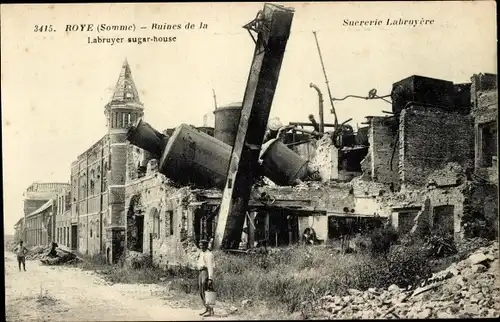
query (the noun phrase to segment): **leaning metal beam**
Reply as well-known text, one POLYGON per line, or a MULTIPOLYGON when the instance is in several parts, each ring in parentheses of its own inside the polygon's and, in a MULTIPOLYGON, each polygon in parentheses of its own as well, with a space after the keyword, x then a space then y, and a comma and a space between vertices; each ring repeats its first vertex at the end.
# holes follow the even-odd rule
POLYGON ((253 59, 244 96, 238 131, 231 155, 227 179, 220 207, 214 241, 214 248, 238 248, 254 179, 257 172, 258 160, 266 128, 284 54, 289 35, 294 12, 293 10, 273 4, 266 3, 255 19, 244 27, 248 30, 256 45, 253 59), (251 31, 257 32, 257 40, 253 36, 251 31))

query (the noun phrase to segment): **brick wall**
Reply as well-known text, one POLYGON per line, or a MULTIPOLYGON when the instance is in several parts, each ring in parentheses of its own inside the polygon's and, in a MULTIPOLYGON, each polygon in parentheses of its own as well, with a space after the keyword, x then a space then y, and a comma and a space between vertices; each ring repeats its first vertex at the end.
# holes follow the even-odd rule
POLYGON ((402 111, 400 120, 399 173, 402 184, 408 189, 424 186, 427 182, 427 176, 435 170, 443 167, 446 163, 455 162, 465 168, 469 168, 473 164, 474 142, 472 117, 460 115, 455 113, 447 113, 434 109, 418 107, 411 107, 402 111))
POLYGON ((127 155, 127 151, 128 145, 111 145, 111 154, 110 159, 111 167, 109 185, 124 185, 126 177, 127 155))
POLYGON ((471 77, 471 102, 474 109, 478 105, 479 93, 489 91, 497 88, 497 75, 493 74, 476 74, 471 77))
MULTIPOLYGON (((409 208, 414 209, 419 207, 422 209, 416 216, 412 216, 407 220, 414 220, 413 224, 418 223, 419 229, 432 229, 434 220, 434 208, 442 206, 453 206, 453 221, 455 238, 460 238, 463 232, 462 219, 464 213, 466 196, 463 190, 463 186, 457 186, 455 187, 449 187, 426 189, 422 189, 402 192, 381 198, 379 198, 380 208, 384 213, 379 214, 382 216, 391 216, 394 227, 397 229, 398 213, 404 211, 409 208), (400 209, 395 211, 394 208, 400 209)), ((406 223, 406 225, 411 225, 411 223, 406 223)))
POLYGON ((371 121, 371 126, 369 130, 370 155, 372 180, 383 183, 392 183, 396 186, 399 182, 398 165, 399 157, 396 145, 398 144, 396 131, 391 129, 388 124, 385 123, 383 117, 374 117, 371 121), (392 161, 392 169, 391 166, 391 159, 392 161))
MULTIPOLYGON (((492 182, 498 182, 498 171, 497 164, 491 164, 491 167, 484 166, 483 151, 488 151, 484 149, 491 149, 491 147, 483 146, 483 126, 489 123, 492 124, 493 128, 497 127, 498 121, 498 95, 496 89, 483 92, 477 92, 476 95, 477 99, 476 104, 473 108, 472 113, 474 117, 475 145, 475 169, 476 173, 492 182)), ((497 151, 488 153, 490 155, 498 155, 498 149, 499 148, 495 148, 497 151)), ((491 146, 496 146, 498 145, 492 142, 491 146)))

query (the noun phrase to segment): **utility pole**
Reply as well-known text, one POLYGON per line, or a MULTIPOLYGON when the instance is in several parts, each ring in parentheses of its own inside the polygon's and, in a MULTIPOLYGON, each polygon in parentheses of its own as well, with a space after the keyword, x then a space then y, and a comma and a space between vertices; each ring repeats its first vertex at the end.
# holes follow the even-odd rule
POLYGON ((214 102, 214 109, 217 109, 218 106, 217 105, 216 94, 214 89, 212 89, 214 102))
POLYGON ((256 45, 245 92, 243 100, 243 105, 237 134, 231 156, 226 183, 218 216, 218 221, 214 241, 214 248, 237 248, 241 240, 241 236, 251 191, 257 170, 259 156, 268 121, 271 107, 287 42, 290 32, 294 11, 279 5, 266 3, 255 19, 243 27, 249 32, 256 45), (257 39, 253 36, 252 31, 257 33, 257 39))
POLYGON ((338 120, 337 116, 333 102, 333 100, 331 92, 329 85, 329 83, 324 64, 323 60, 319 43, 317 38, 316 31, 313 31, 313 32, 315 39, 320 60, 321 65, 325 80, 325 83, 327 87, 330 102, 331 106, 332 107, 331 112, 334 116, 334 122, 335 126, 334 131, 338 131, 338 120))

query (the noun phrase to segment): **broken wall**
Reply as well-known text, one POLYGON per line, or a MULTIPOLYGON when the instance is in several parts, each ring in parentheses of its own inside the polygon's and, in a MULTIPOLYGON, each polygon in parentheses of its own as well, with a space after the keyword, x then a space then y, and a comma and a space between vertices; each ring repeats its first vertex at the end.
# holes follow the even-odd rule
POLYGON ((370 172, 372 180, 381 183, 392 183, 396 189, 399 187, 399 176, 398 172, 399 154, 397 150, 398 138, 396 129, 393 129, 388 125, 386 117, 372 117, 371 124, 368 136, 370 145, 369 149, 371 166, 370 164, 370 172))
POLYGON ((351 189, 351 185, 348 183, 339 183, 321 184, 313 182, 306 186, 284 187, 254 187, 254 194, 259 195, 263 192, 265 192, 274 198, 281 200, 294 200, 298 201, 303 200, 310 200, 310 209, 317 209, 318 211, 331 212, 342 212, 345 207, 350 209, 354 208, 355 201, 351 189))
POLYGON ((466 116, 455 113, 447 113, 434 108, 427 108, 414 106, 401 111, 399 133, 400 137, 399 148, 399 173, 403 189, 417 189, 424 186, 429 175, 435 170, 443 167, 446 163, 455 162, 465 168, 470 168, 473 163, 474 148, 473 121, 471 116, 466 116))
POLYGON ((471 97, 473 105, 471 113, 474 118, 475 146, 475 173, 489 181, 498 185, 498 134, 497 130, 498 126, 498 100, 496 75, 488 74, 479 74, 472 77, 471 97))
POLYGON ((470 182, 466 188, 466 198, 464 204, 464 213, 461 224, 462 228, 462 236, 471 237, 479 235, 482 237, 494 237, 498 236, 498 222, 499 218, 498 213, 498 185, 490 183, 480 182, 470 182))
POLYGON ((153 172, 146 176, 126 186, 126 206, 128 210, 126 215, 127 227, 127 249, 132 244, 142 243, 142 253, 152 256, 153 264, 163 268, 170 266, 183 265, 191 266, 194 262, 197 248, 193 242, 194 236, 194 209, 188 204, 195 199, 188 188, 174 188, 165 176, 157 172, 153 172), (138 231, 135 216, 143 216, 142 237, 138 241, 138 231))
POLYGON ((338 150, 333 144, 331 139, 327 134, 320 139, 316 141, 316 148, 314 156, 311 160, 309 166, 311 170, 316 171, 319 175, 322 182, 327 182, 339 178, 338 161, 339 156, 338 150))
POLYGON ((373 215, 374 216, 380 216, 385 217, 389 216, 380 201, 380 197, 392 194, 391 193, 391 188, 390 184, 372 181, 365 175, 355 178, 351 181, 354 200, 354 208, 353 206, 354 213, 367 216, 373 215))
POLYGON ((493 185, 486 183, 466 181, 465 169, 456 163, 451 163, 435 171, 429 176, 426 187, 409 191, 402 191, 398 193, 385 195, 377 198, 383 212, 390 216, 394 228, 407 227, 411 224, 404 220, 413 220, 412 226, 420 231, 441 230, 452 224, 455 240, 461 239, 466 235, 468 227, 471 221, 470 215, 480 218, 486 218, 492 227, 498 227, 498 207, 497 188, 493 185))

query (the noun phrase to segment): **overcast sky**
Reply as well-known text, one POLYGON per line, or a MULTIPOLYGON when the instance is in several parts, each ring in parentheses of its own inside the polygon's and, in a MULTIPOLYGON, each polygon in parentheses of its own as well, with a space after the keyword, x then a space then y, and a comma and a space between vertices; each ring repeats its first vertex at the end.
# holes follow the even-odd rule
MULTIPOLYGON (((23 192, 33 181, 52 182, 69 182, 70 163, 106 133, 104 107, 110 98, 124 59, 128 59, 140 98, 145 104, 145 120, 160 131, 184 123, 202 125, 203 115, 213 111, 212 89, 216 90, 218 105, 242 100, 255 45, 242 26, 251 21, 262 7, 262 3, 180 4, 1 5, 1 64, 4 221, 5 233, 12 233, 14 223, 23 216, 23 192), (208 24, 208 29, 171 31, 161 30, 138 30, 134 33, 117 32, 99 33, 64 33, 65 25, 82 23, 103 24, 134 24, 138 27, 164 23, 185 25, 188 21, 198 26, 200 22, 208 24), (119 44, 88 44, 87 37, 154 36, 177 36, 177 43, 119 44), (54 25, 56 33, 33 32, 34 23, 54 25)), ((494 2, 366 3, 288 3, 296 9, 291 31, 271 112, 283 122, 306 121, 309 113, 318 114, 318 96, 308 83, 313 82, 319 86, 325 97, 325 122, 333 122, 326 87, 312 30, 317 31, 333 97, 342 97, 349 94, 366 96, 370 89, 376 88, 379 95, 389 94, 393 82, 414 74, 450 80, 457 83, 468 82, 473 73, 496 71, 496 26, 494 2), (436 21, 432 26, 402 26, 346 27, 342 25, 343 19, 356 20, 381 19, 384 23, 389 19, 427 19, 436 21)), ((391 106, 383 101, 350 100, 336 103, 336 107, 340 122, 353 117, 352 125, 363 122, 365 115, 382 115, 382 110, 390 110, 391 106)))

